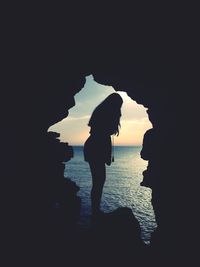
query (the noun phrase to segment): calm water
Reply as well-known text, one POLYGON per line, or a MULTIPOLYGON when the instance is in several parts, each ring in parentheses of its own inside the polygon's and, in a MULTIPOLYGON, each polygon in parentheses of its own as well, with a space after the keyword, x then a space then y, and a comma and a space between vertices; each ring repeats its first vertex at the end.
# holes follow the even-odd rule
MULTIPOLYGON (((141 236, 145 243, 149 243, 151 232, 155 229, 156 225, 153 209, 151 203, 151 189, 140 186, 140 182, 142 181, 142 172, 146 169, 147 161, 142 160, 140 157, 140 153, 141 147, 115 147, 115 162, 110 166, 106 167, 107 176, 102 197, 101 208, 104 212, 109 212, 119 207, 130 207, 140 224, 142 232, 141 236)), ((82 204, 80 223, 83 227, 87 227, 90 223, 91 207, 90 198, 91 184, 91 176, 89 167, 87 162, 84 161, 83 154, 83 147, 75 146, 74 149, 74 158, 67 162, 65 168, 65 176, 76 182, 79 187, 80 185, 80 190, 78 194, 81 198, 82 204)))

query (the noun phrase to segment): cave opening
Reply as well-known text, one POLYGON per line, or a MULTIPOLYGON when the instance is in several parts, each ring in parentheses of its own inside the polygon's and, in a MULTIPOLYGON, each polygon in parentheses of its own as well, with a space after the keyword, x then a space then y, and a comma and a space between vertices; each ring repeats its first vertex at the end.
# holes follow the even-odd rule
MULTIPOLYGON (((151 189, 140 185, 143 178, 142 172, 147 168, 148 162, 143 160, 140 155, 142 147, 143 137, 146 131, 152 127, 145 109, 143 105, 137 104, 133 99, 129 97, 125 91, 116 91, 122 96, 124 103, 123 103, 120 134, 115 140, 115 162, 106 169, 107 177, 102 198, 102 209, 106 212, 110 212, 119 207, 127 207, 131 208, 141 227, 141 237, 146 244, 150 244, 151 233, 155 230, 156 226, 155 216, 151 202, 151 189)), ((69 178, 77 184, 80 188, 79 195, 81 198, 81 214, 79 224, 83 227, 88 227, 90 223, 90 215, 91 207, 90 202, 91 176, 88 164, 84 162, 83 153, 83 145, 89 134, 89 128, 87 124, 92 112, 97 105, 111 93, 116 92, 114 87, 102 85, 94 81, 92 75, 86 77, 86 82, 84 87, 80 92, 75 95, 75 106, 69 110, 69 116, 52 126, 47 130, 60 133, 60 141, 68 143, 73 146, 74 156, 71 160, 65 163, 64 177, 69 178)))

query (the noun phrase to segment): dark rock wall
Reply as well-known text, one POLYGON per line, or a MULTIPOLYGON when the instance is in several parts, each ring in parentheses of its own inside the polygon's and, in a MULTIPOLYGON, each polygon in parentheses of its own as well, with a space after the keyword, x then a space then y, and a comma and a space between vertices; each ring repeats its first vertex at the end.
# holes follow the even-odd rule
POLYGON ((149 143, 144 140, 144 148, 147 152, 151 170, 148 179, 152 189, 152 202, 159 228, 152 238, 152 245, 156 252, 172 255, 179 248, 188 253, 191 244, 193 244, 196 226, 194 226, 195 203, 199 203, 195 192, 198 163, 195 154, 198 137, 197 130, 197 101, 195 77, 197 73, 194 68, 193 60, 196 56, 193 45, 189 46, 185 39, 192 41, 191 34, 187 37, 186 27, 182 30, 174 25, 168 31, 166 22, 163 28, 159 24, 158 31, 153 33, 154 27, 146 24, 144 28, 139 24, 130 24, 125 29, 120 23, 110 28, 101 20, 99 27, 92 31, 90 27, 72 26, 74 20, 70 20, 66 27, 56 27, 55 21, 48 24, 43 21, 29 25, 25 23, 18 28, 14 23, 12 29, 16 35, 9 43, 5 66, 11 65, 11 70, 6 78, 6 82, 3 88, 3 114, 5 118, 2 122, 4 127, 2 140, 3 168, 4 181, 7 189, 4 197, 5 201, 7 226, 9 230, 6 236, 6 240, 13 240, 13 247, 22 246, 27 256, 33 251, 39 251, 44 254, 43 248, 48 244, 49 252, 55 248, 50 236, 48 226, 48 209, 53 197, 58 196, 63 182, 63 159, 70 159, 71 154, 69 146, 58 142, 55 137, 47 134, 48 128, 68 115, 68 110, 75 105, 74 95, 83 88, 86 76, 92 74, 98 83, 112 86, 117 90, 126 91, 132 99, 148 108, 149 118, 153 125, 153 137, 150 137, 149 143), (13 49, 11 43, 15 44, 13 49))

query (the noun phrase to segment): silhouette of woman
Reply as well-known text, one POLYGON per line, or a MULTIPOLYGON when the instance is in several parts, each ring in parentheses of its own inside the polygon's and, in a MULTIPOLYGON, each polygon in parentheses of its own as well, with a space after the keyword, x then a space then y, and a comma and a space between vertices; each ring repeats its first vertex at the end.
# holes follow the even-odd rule
POLYGON ((91 128, 89 137, 86 141, 84 145, 84 158, 89 164, 91 172, 92 178, 91 202, 92 206, 92 215, 97 216, 101 213, 100 209, 100 205, 103 188, 105 182, 106 176, 106 168, 104 164, 111 165, 112 148, 111 141, 111 135, 119 135, 120 120, 121 114, 121 108, 123 101, 120 95, 116 93, 113 93, 97 106, 93 112, 88 124, 91 128))

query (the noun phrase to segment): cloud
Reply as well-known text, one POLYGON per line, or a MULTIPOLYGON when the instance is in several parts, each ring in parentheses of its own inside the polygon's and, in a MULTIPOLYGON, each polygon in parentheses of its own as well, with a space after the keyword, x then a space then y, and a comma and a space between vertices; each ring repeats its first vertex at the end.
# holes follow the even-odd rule
POLYGON ((125 120, 121 119, 121 124, 150 124, 149 120, 145 117, 141 117, 143 118, 135 119, 123 119, 125 120))
POLYGON ((83 120, 88 120, 90 117, 90 115, 86 115, 77 117, 70 116, 62 120, 64 121, 61 122, 69 122, 83 120))

